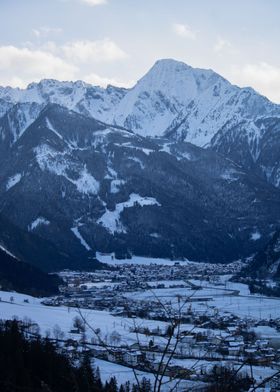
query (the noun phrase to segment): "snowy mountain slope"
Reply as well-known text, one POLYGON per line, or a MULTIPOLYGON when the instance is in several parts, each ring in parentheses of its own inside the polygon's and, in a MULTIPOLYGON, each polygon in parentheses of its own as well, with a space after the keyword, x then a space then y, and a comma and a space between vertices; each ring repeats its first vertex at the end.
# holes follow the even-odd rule
POLYGON ((228 261, 250 254, 261 247, 280 221, 279 191, 258 177, 247 173, 245 169, 215 153, 184 142, 160 138, 150 139, 142 137, 124 129, 108 125, 52 103, 43 109, 38 117, 11 147, 1 159, 0 188, 0 206, 2 213, 23 230, 40 237, 76 260, 89 260, 94 257, 95 251, 108 252, 116 251, 117 255, 124 256, 131 253, 146 256, 163 257, 186 257, 193 260, 228 261), (251 238, 257 229, 260 234, 257 240, 251 238))
POLYGON ((30 125, 34 122, 43 108, 44 105, 35 103, 18 103, 12 106, 5 114, 0 120, 0 133, 1 145, 7 148, 17 141, 18 139, 28 127, 30 125))
POLYGON ((52 266, 70 264, 75 260, 80 263, 94 260, 95 251, 116 251, 121 257, 131 253, 141 255, 159 257, 186 257, 194 260, 227 261, 248 255, 260 249, 268 240, 272 232, 278 227, 280 218, 279 194, 280 180, 280 108, 249 88, 241 89, 231 84, 213 71, 196 69, 174 60, 160 60, 132 89, 126 90, 109 86, 105 89, 80 82, 62 82, 47 80, 32 84, 25 90, 0 87, 0 210, 12 223, 31 236, 36 236, 52 247, 52 252, 63 254, 62 261, 55 257, 52 266))
POLYGON ((39 105, 46 105, 52 103, 58 104, 66 107, 71 110, 74 110, 82 114, 108 122, 110 116, 108 115, 119 102, 126 93, 125 89, 109 86, 105 89, 92 86, 81 81, 71 82, 60 82, 49 78, 38 83, 32 83, 25 89, 16 89, 0 87, 0 100, 6 103, 7 108, 2 106, 2 113, 9 109, 11 105, 18 103, 36 103, 39 105))
POLYGON ((134 88, 128 91, 116 109, 114 117, 115 122, 134 130, 143 135, 156 136, 167 135, 174 138, 187 141, 199 146, 206 146, 218 130, 228 121, 233 119, 252 118, 274 113, 280 114, 280 110, 278 106, 271 103, 251 89, 241 89, 231 84, 212 70, 195 69, 183 63, 172 60, 159 60, 152 68, 137 84, 134 88))
POLYGON ((42 108, 52 103, 58 104, 85 116, 97 119, 105 123, 117 125, 132 130, 142 136, 164 136, 172 140, 180 140, 189 142, 198 146, 211 148, 261 175, 274 185, 279 187, 279 154, 275 153, 270 157, 266 154, 265 160, 258 160, 263 148, 275 148, 268 141, 270 119, 280 119, 280 106, 272 103, 250 88, 241 88, 232 85, 222 77, 213 71, 193 68, 183 63, 170 59, 157 61, 148 73, 142 77, 134 87, 128 90, 109 86, 105 89, 100 87, 95 87, 80 81, 74 82, 59 82, 55 80, 43 80, 39 83, 32 83, 25 90, 8 88, 0 88, 0 137, 6 140, 5 148, 11 145, 38 116, 42 108), (3 128, 3 122, 9 122, 9 131, 6 124, 3 128))
POLYGON ((145 136, 159 136, 164 134, 164 132, 170 124, 187 105, 202 91, 214 82, 216 75, 211 71, 205 71, 205 76, 202 78, 200 74, 200 70, 195 70, 183 63, 170 60, 163 60, 155 63, 151 70, 141 79, 138 82, 135 87, 129 90, 116 109, 113 118, 116 123, 125 125, 127 128, 132 129, 145 136))
POLYGON ((226 156, 250 170, 266 179, 270 183, 277 187, 280 187, 280 118, 276 117, 261 118, 255 121, 244 121, 232 127, 227 125, 218 132, 212 140, 211 147, 217 152, 226 156))
MULTIPOLYGON (((260 117, 269 116, 280 116, 280 110, 279 105, 274 104, 251 89, 235 87, 222 77, 213 71, 193 68, 184 63, 169 59, 157 61, 148 73, 140 79, 134 87, 128 90, 109 86, 105 89, 98 87, 94 87, 81 81, 73 82, 59 82, 55 80, 43 80, 39 83, 32 83, 25 90, 6 88, 0 88, 0 98, 8 105, 19 103, 36 103, 42 105, 53 103, 59 104, 84 115, 93 117, 107 123, 123 126, 145 136, 161 136, 165 134, 177 139, 183 139, 196 145, 203 146, 207 145, 218 130, 230 121, 234 124, 244 119, 255 120, 260 117)), ((3 105, 1 111, 6 111, 3 105)))

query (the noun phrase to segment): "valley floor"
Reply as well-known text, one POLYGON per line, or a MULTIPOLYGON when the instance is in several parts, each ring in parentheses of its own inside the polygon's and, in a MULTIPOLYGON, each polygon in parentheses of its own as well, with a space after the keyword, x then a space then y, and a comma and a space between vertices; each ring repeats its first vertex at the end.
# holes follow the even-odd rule
MULTIPOLYGON (((129 380, 135 382, 134 368, 140 375, 153 380, 155 375, 135 359, 142 348, 146 354, 152 356, 151 363, 157 363, 166 344, 166 331, 169 324, 168 317, 163 315, 162 306, 167 307, 176 313, 179 301, 184 304, 181 328, 182 339, 174 356, 170 362, 170 368, 188 370, 189 374, 180 384, 178 390, 188 387, 203 385, 206 379, 203 375, 208 374, 215 365, 229 365, 235 368, 239 367, 250 354, 253 359, 252 373, 257 383, 279 371, 280 347, 280 300, 260 296, 250 295, 247 285, 228 281, 233 273, 230 266, 224 266, 225 274, 219 273, 221 266, 205 265, 196 265, 196 263, 179 263, 149 264, 155 260, 145 259, 144 263, 121 263, 116 269, 99 271, 92 273, 69 271, 63 271, 61 275, 67 283, 59 297, 40 299, 13 292, 0 291, 0 319, 10 319, 16 317, 21 320, 28 318, 39 325, 41 336, 47 335, 64 341, 71 339, 78 342, 78 347, 84 347, 87 343, 93 353, 95 365, 99 366, 102 379, 115 375, 119 383, 129 380), (75 330, 74 319, 82 316, 86 322, 85 333, 75 330), (108 354, 102 345, 110 347, 115 353, 108 354), (156 350, 149 350, 151 341, 156 350)), ((252 374, 249 365, 244 365, 241 371, 252 374)), ((176 381, 172 380, 170 384, 166 384, 166 391, 176 381)))

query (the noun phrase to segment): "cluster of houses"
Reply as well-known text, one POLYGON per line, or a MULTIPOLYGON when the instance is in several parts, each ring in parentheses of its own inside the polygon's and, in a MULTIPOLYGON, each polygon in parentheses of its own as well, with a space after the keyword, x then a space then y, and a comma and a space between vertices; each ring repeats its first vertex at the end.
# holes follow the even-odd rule
POLYGON ((209 276, 214 281, 218 281, 220 275, 229 274, 235 274, 240 271, 243 265, 240 261, 229 264, 228 265, 184 262, 174 262, 174 266, 166 265, 160 265, 152 264, 148 265, 128 264, 121 264, 113 268, 100 270, 93 272, 88 272, 72 271, 66 270, 59 273, 67 284, 66 287, 62 287, 61 290, 67 293, 89 290, 95 287, 107 287, 111 286, 112 288, 117 286, 129 291, 150 287, 147 282, 154 281, 156 276, 157 281, 167 281, 171 280, 178 281, 186 281, 190 279, 194 279, 209 280, 209 276))
MULTIPOLYGON (((200 281, 207 280, 214 285, 220 285, 220 275, 237 273, 243 265, 238 262, 226 266, 214 264, 176 263, 172 266, 156 265, 120 265, 111 269, 92 272, 81 272, 63 271, 61 275, 66 284, 62 286, 60 296, 43 300, 46 305, 60 305, 75 307, 89 308, 108 311, 115 316, 165 321, 170 322, 170 315, 180 318, 182 325, 194 326, 192 332, 182 329, 172 360, 167 366, 159 360, 165 347, 159 338, 167 338, 168 332, 157 327, 150 330, 140 326, 130 331, 147 336, 150 342, 140 346, 137 342, 125 346, 121 344, 121 339, 116 336, 110 346, 92 342, 86 346, 94 357, 147 371, 161 371, 160 367, 164 365, 166 375, 174 376, 179 374, 183 379, 198 379, 202 381, 207 379, 208 368, 203 370, 203 365, 199 372, 182 365, 182 359, 192 359, 208 361, 211 365, 220 361, 232 365, 247 361, 255 366, 278 366, 280 359, 280 319, 268 320, 257 320, 253 318, 241 318, 225 311, 220 313, 216 308, 210 306, 200 311, 197 306, 192 306, 193 302, 202 300, 211 302, 211 298, 199 297, 200 287, 193 284, 193 280, 200 281), (166 288, 179 287, 192 289, 196 291, 195 297, 191 297, 186 307, 177 315, 172 304, 165 303, 164 307, 154 298, 140 299, 126 293, 145 291, 151 289, 161 289, 166 288), (266 336, 255 332, 256 328, 267 326, 278 332, 271 336, 266 336)), ((74 351, 78 349, 74 344, 66 349, 74 351)), ((80 331, 71 331, 76 334, 80 331)))
MULTIPOLYGON (((85 343, 86 348, 94 358, 98 358, 129 367, 149 372, 163 372, 167 376, 199 381, 207 382, 210 370, 214 365, 222 362, 230 367, 247 362, 253 365, 270 366, 274 365, 278 366, 280 358, 280 351, 270 346, 268 341, 263 339, 259 339, 251 332, 230 328, 222 333, 218 334, 211 331, 199 332, 182 331, 179 337, 168 349, 163 362, 162 355, 166 347, 166 341, 159 342, 156 337, 163 337, 168 333, 158 327, 150 329, 142 326, 137 328, 137 334, 144 334, 149 336, 148 343, 142 343, 137 341, 129 345, 125 345, 121 344, 121 338, 117 331, 113 331, 111 339, 116 344, 100 344, 99 340, 89 344, 85 343), (198 366, 195 368, 188 366, 188 362, 184 365, 184 359, 197 359, 198 366), (200 360, 204 363, 199 367, 200 360), (170 356, 172 356, 172 360, 168 361, 170 356)), ((130 332, 136 332, 135 327, 132 327, 130 332)), ((77 346, 72 351, 76 352, 77 346)))
MULTIPOLYGON (((129 317, 134 316, 146 318, 153 318, 157 320, 165 320, 166 316, 162 310, 161 306, 152 300, 147 303, 143 301, 132 300, 124 294, 131 292, 142 291, 156 288, 161 289, 168 287, 171 288, 188 288, 192 290, 196 290, 196 296, 190 298, 190 301, 199 301, 199 297, 197 293, 200 288, 189 281, 196 278, 202 280, 209 279, 209 277, 217 283, 219 279, 220 274, 225 273, 229 274, 240 270, 242 263, 237 262, 224 266, 216 264, 194 263, 183 263, 175 262, 173 266, 150 264, 152 265, 138 265, 126 264, 105 270, 99 270, 94 272, 62 271, 60 274, 66 284, 60 287, 61 295, 55 298, 45 300, 44 304, 57 306, 62 305, 75 307, 77 306, 99 310, 106 310, 111 312, 116 315, 121 315, 129 317)), ((205 302, 205 297, 201 298, 205 302)))

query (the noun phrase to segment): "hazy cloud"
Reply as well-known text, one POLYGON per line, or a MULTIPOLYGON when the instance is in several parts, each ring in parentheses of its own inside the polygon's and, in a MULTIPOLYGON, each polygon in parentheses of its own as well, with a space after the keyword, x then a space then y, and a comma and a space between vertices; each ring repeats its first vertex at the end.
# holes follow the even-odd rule
POLYGON ((220 38, 219 37, 215 45, 214 46, 214 51, 216 52, 220 52, 226 48, 231 48, 231 43, 228 41, 224 39, 220 38))
POLYGON ((270 99, 275 102, 280 103, 280 68, 269 64, 265 62, 261 62, 257 64, 247 64, 243 66, 236 66, 232 67, 230 74, 230 79, 235 83, 241 86, 251 86, 259 92, 260 92, 266 96, 270 99))
POLYGON ((115 78, 108 78, 99 76, 98 72, 89 72, 94 64, 99 67, 103 64, 125 59, 128 55, 115 43, 109 39, 95 41, 71 41, 62 45, 58 45, 52 41, 48 41, 41 45, 35 45, 32 43, 26 43, 23 47, 9 46, 0 46, 0 85, 9 85, 13 87, 25 87, 28 83, 46 78, 54 78, 60 80, 66 80, 81 79, 93 84, 104 86, 108 84, 113 84, 119 86, 130 86, 133 82, 129 83, 115 78))
POLYGON ((113 85, 115 86, 128 88, 134 86, 136 82, 132 80, 128 82, 129 81, 120 80, 117 78, 111 78, 103 77, 95 73, 89 73, 91 74, 85 76, 83 80, 86 82, 91 84, 100 86, 105 87, 108 85, 113 85))
POLYGON ((100 5, 104 5, 107 4, 107 0, 59 0, 59 1, 64 3, 71 2, 76 2, 87 5, 92 7, 100 5))
POLYGON ((224 54, 229 55, 227 54, 236 55, 238 52, 238 50, 233 46, 231 42, 226 39, 219 37, 216 42, 213 48, 214 52, 218 54, 224 54))
POLYGON ((94 6, 107 4, 107 0, 80 0, 80 2, 86 4, 90 6, 94 6))
POLYGON ((52 34, 58 34, 62 33, 63 29, 62 28, 54 27, 56 28, 46 26, 45 27, 35 28, 37 29, 32 29, 33 34, 38 38, 44 37, 42 38, 44 38, 52 34))
POLYGON ((70 42, 62 46, 62 49, 66 58, 79 63, 94 62, 110 62, 127 58, 128 56, 116 43, 109 39, 102 40, 92 41, 87 40, 81 41, 76 41, 70 42))
POLYGON ((197 34, 189 25, 185 24, 183 24, 175 23, 173 26, 173 31, 179 36, 185 38, 191 39, 195 39, 197 34))
POLYGON ((9 46, 0 46, 0 58, 1 84, 3 85, 18 86, 23 87, 27 84, 33 81, 37 81, 44 78, 54 78, 62 80, 73 79, 78 70, 76 66, 68 63, 61 58, 56 56, 51 53, 41 50, 33 50, 27 47, 19 48, 11 45, 9 46))

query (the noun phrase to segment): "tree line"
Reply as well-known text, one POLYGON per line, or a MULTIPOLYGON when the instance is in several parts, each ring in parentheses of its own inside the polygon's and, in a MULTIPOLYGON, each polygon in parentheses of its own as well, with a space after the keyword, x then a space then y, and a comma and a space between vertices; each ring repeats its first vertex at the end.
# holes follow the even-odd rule
POLYGON ((0 321, 0 388, 1 392, 98 392, 150 392, 149 380, 143 379, 139 387, 128 382, 123 385, 118 386, 116 378, 114 376, 104 383, 101 381, 99 368, 95 367, 87 353, 82 353, 79 360, 73 363, 67 355, 59 350, 56 345, 47 338, 37 337, 33 339, 28 338, 26 331, 33 326, 27 326, 16 320, 10 320, 6 321, 0 321))

